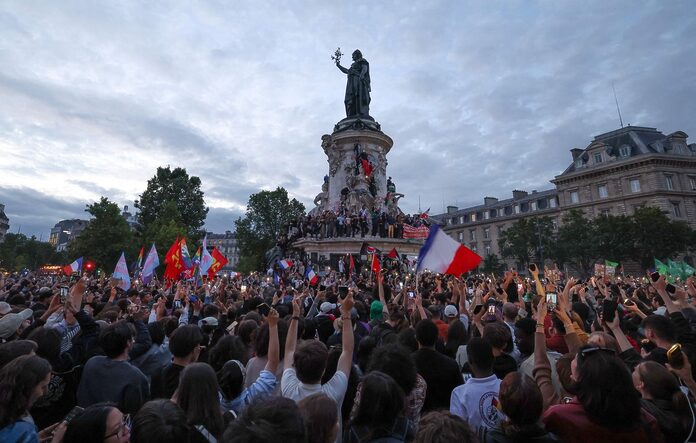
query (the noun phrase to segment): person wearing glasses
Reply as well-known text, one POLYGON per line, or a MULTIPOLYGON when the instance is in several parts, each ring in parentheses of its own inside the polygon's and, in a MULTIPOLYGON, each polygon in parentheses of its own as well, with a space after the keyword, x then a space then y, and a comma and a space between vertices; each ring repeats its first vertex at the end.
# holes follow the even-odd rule
POLYGON ((62 443, 128 443, 130 439, 131 421, 129 414, 124 414, 117 408, 111 404, 107 403, 99 403, 90 406, 69 421, 62 443))

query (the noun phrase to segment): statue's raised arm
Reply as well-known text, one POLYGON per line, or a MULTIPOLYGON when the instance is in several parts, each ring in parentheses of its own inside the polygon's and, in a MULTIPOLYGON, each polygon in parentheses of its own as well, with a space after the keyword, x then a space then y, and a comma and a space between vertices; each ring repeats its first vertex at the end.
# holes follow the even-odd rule
POLYGON ((345 104, 347 117, 369 116, 370 95, 371 89, 370 83, 369 64, 362 56, 362 54, 359 50, 355 50, 352 55, 353 62, 349 69, 340 65, 340 57, 335 58, 336 65, 343 73, 347 74, 347 82, 344 102, 345 104))

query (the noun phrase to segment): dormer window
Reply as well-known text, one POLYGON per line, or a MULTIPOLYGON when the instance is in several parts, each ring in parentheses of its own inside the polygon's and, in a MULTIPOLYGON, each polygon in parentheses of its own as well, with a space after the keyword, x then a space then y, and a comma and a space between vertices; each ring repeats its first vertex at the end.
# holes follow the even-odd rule
POLYGON ((599 164, 602 163, 603 159, 602 153, 600 152, 593 154, 593 159, 595 164, 599 164))
POLYGON ((624 158, 629 156, 630 154, 630 148, 628 145, 624 145, 620 147, 619 152, 620 157, 624 158))
POLYGON ((577 169, 582 168, 583 164, 583 162, 582 158, 579 158, 575 160, 575 168, 577 169))

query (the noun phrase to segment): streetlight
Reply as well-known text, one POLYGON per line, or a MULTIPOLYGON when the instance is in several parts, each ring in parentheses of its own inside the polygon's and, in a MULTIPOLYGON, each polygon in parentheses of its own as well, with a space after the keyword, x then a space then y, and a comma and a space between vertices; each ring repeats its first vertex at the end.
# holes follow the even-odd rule
POLYGON ((543 247, 542 241, 541 238, 541 229, 540 220, 541 219, 537 218, 536 223, 538 238, 538 248, 539 252, 540 264, 539 272, 543 275, 544 264, 543 247))

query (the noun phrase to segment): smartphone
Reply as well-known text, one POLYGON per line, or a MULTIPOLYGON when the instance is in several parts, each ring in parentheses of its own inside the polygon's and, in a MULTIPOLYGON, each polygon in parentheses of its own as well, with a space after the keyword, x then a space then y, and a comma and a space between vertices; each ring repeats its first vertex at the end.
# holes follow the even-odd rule
POLYGON ((524 287, 523 284, 517 284, 517 287, 518 291, 522 291, 524 287))
POLYGON ((504 292, 502 288, 499 287, 497 288, 496 289, 497 294, 502 295, 504 294, 504 292))
POLYGON ((474 308, 473 313, 474 315, 479 314, 483 307, 483 305, 481 304, 477 304, 474 308))
POLYGON ((347 296, 348 292, 348 286, 339 286, 338 289, 338 293, 339 297, 343 298, 347 296))
POLYGON ((654 272, 650 275, 651 279, 653 282, 657 282, 659 280, 660 276, 659 272, 655 271, 657 272, 654 272))
POLYGON ((623 304, 625 305, 623 306, 635 306, 635 302, 629 299, 625 299, 623 304))
POLYGON ((665 290, 670 294, 675 294, 676 290, 676 288, 673 284, 669 283, 665 286, 665 290))
POLYGON ((537 268, 535 264, 530 264, 529 269, 532 272, 536 272, 537 270, 537 268))
POLYGON ((488 314, 495 315, 496 311, 495 305, 489 305, 488 310, 488 314))
POLYGON ((182 308, 182 304, 181 300, 177 300, 179 299, 175 300, 174 301, 174 308, 176 309, 180 309, 182 308))
POLYGON ((403 282, 399 282, 399 289, 403 289, 403 282))
POLYGON ((319 290, 322 291, 326 291, 326 285, 322 284, 319 285, 319 290))
POLYGON ((675 369, 679 369, 683 367, 685 362, 684 363, 684 358, 682 352, 682 348, 680 344, 676 342, 667 352, 667 357, 669 365, 675 369))
POLYGON ((241 285, 241 292, 246 292, 247 288, 247 286, 245 285, 241 285))
POLYGON ((70 410, 68 414, 64 417, 63 421, 67 424, 70 423, 71 420, 84 411, 84 408, 83 408, 79 406, 76 406, 70 410))
POLYGON ((68 286, 61 286, 60 289, 60 298, 62 303, 65 302, 66 299, 68 295, 69 290, 68 286))
POLYGON ((613 321, 616 315, 617 306, 616 302, 609 298, 605 298, 603 301, 603 319, 605 323, 609 323, 613 321))
POLYGON ((190 295, 189 294, 188 299, 190 303, 194 303, 198 301, 198 297, 194 295, 190 295))
POLYGON ((260 314, 267 317, 270 311, 270 306, 266 303, 262 303, 256 307, 259 313, 260 314))
POLYGON ((408 297, 411 298, 415 298, 415 292, 411 291, 408 292, 408 297))

